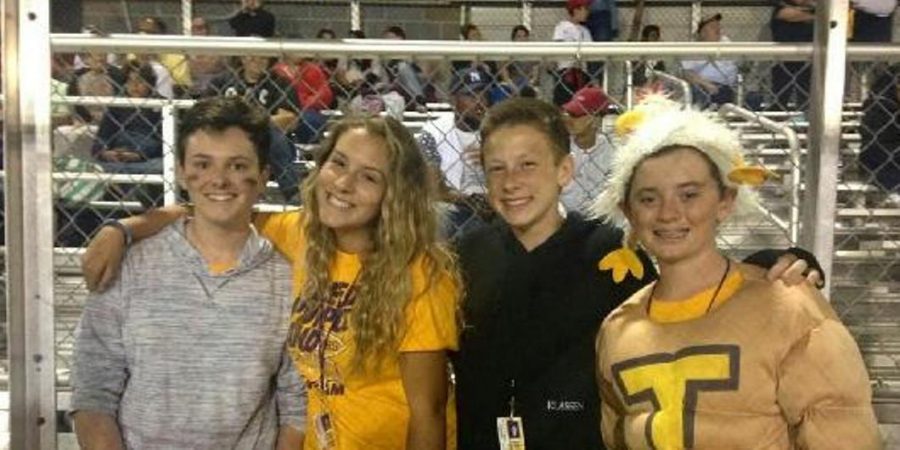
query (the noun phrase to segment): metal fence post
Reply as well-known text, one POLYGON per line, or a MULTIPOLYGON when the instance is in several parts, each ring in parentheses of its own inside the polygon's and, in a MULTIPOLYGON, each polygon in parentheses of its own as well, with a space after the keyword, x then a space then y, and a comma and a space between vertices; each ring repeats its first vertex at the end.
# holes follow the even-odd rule
POLYGON ((702 19, 702 0, 694 0, 691 5, 691 16, 690 23, 689 36, 694 36, 696 30, 699 24, 702 19))
POLYGON ((847 27, 849 0, 835 0, 820 3, 817 12, 812 81, 812 98, 818 100, 812 102, 808 146, 807 174, 801 243, 818 257, 828 282, 825 288, 826 296, 830 290, 834 243, 834 219, 836 211, 836 200, 838 173, 845 74, 847 27))
POLYGON ((56 450, 56 422, 53 277, 53 200, 51 178, 50 67, 49 2, 38 0, 3 1, 3 19, 5 120, 4 133, 5 203, 7 296, 10 370, 10 448, 14 450, 56 450))
POLYGON ((176 204, 177 200, 176 161, 177 131, 177 122, 175 105, 169 104, 162 107, 162 132, 163 148, 169 149, 169 151, 165 151, 163 157, 163 178, 164 204, 168 206, 176 204))
POLYGON ((193 16, 192 7, 193 0, 182 0, 181 4, 182 8, 182 34, 188 36, 192 35, 191 29, 191 25, 193 16))
POLYGON ((361 6, 359 0, 351 0, 350 5, 350 26, 351 30, 362 30, 362 23, 361 6))
POLYGON ((522 0, 522 7, 521 11, 522 15, 522 19, 521 23, 529 30, 532 30, 533 9, 533 5, 531 0, 522 0))

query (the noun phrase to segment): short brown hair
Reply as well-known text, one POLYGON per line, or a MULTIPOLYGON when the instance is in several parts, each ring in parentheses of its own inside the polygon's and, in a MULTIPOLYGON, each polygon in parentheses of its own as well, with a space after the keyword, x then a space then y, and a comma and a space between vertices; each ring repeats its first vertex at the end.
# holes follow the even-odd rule
POLYGON ((553 145, 554 155, 557 161, 570 153, 570 137, 563 121, 563 117, 558 108, 547 102, 533 98, 520 97, 507 100, 500 103, 489 109, 481 126, 481 141, 484 145, 493 133, 502 128, 520 125, 528 125, 544 134, 553 145))
POLYGON ((269 148, 271 141, 269 117, 259 106, 237 96, 224 96, 204 99, 197 102, 189 109, 182 111, 179 115, 180 121, 176 149, 176 154, 179 164, 183 165, 185 161, 187 140, 198 131, 213 132, 222 132, 232 127, 237 127, 244 131, 253 145, 261 169, 269 165, 269 148))

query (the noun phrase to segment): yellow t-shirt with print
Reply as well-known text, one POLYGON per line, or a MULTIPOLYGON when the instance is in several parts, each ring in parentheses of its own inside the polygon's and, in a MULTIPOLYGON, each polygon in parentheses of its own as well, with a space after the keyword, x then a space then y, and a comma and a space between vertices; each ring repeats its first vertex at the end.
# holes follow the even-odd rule
MULTIPOLYGON (((291 328, 287 344, 296 366, 307 382, 309 397, 306 449, 318 449, 314 419, 327 410, 335 430, 336 450, 377 449, 404 449, 410 412, 401 381, 398 357, 382 363, 379 371, 362 374, 351 372, 351 361, 355 348, 352 338, 352 323, 348 320, 355 297, 355 281, 362 267, 358 255, 338 252, 330 271, 332 295, 323 308, 312 308, 299 297, 295 301, 291 328), (321 351, 324 339, 324 362, 321 351)), ((455 350, 458 344, 456 321, 457 288, 449 277, 439 277, 430 284, 421 260, 417 260, 411 270, 413 292, 418 294, 407 307, 406 330, 399 347, 400 352, 455 350)), ((287 257, 292 260, 294 268, 294 293, 297 298, 305 277, 303 254, 305 243, 301 231, 302 211, 272 215, 257 221, 260 231, 287 257)), ((448 440, 451 445, 455 439, 453 427, 448 427, 448 440)), ((452 424, 452 408, 448 412, 448 422, 452 424)))

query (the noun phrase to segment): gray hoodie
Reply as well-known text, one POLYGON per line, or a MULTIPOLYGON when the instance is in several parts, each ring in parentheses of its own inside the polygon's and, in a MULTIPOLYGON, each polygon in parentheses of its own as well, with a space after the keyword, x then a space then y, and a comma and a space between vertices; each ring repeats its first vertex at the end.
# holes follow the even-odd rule
POLYGON ((203 258, 185 238, 184 221, 178 221, 155 236, 139 242, 127 252, 118 281, 106 292, 89 296, 77 331, 72 380, 73 390, 72 409, 103 412, 116 418, 128 449, 274 449, 280 423, 305 431, 306 390, 285 352, 284 345, 292 303, 290 265, 275 253, 271 244, 253 232, 245 244, 237 267, 220 275, 211 275, 203 258))

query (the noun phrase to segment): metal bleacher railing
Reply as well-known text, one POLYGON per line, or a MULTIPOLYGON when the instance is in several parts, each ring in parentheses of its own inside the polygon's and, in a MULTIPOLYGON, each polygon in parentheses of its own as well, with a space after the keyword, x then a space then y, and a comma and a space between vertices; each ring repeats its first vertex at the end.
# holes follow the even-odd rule
MULTIPOLYGON (((105 38, 79 35, 53 35, 51 41, 54 52, 174 53, 179 54, 298 56, 323 59, 368 57, 374 60, 433 61, 444 62, 459 59, 508 61, 513 60, 538 60, 543 63, 577 57, 585 61, 604 60, 606 72, 631 80, 630 63, 641 58, 734 58, 753 68, 744 83, 748 90, 768 89, 768 81, 759 76, 783 59, 810 60, 813 51, 811 45, 773 45, 769 43, 735 43, 708 45, 693 43, 670 43, 658 44, 616 43, 580 45, 553 42, 517 44, 490 42, 467 42, 464 47, 453 41, 301 41, 221 38, 186 38, 174 36, 113 36, 105 38)), ((788 120, 801 112, 766 113, 749 109, 746 104, 724 105, 718 110, 721 117, 739 130, 751 156, 783 175, 783 184, 762 193, 766 213, 727 232, 723 244, 740 253, 761 247, 795 244, 813 224, 802 223, 801 202, 816 202, 805 181, 804 156, 810 154, 805 124, 788 120)), ((836 261, 832 297, 839 312, 851 326, 865 353, 881 400, 900 392, 900 367, 895 337, 878 322, 885 317, 899 318, 900 290, 896 285, 896 263, 884 259, 898 255, 897 249, 861 250, 836 241, 836 255, 818 255, 836 261), (858 270, 860 280, 872 262, 871 258, 883 269, 864 281, 853 281, 858 270), (872 295, 873 283, 881 290, 877 297, 872 295), (869 301, 873 298, 884 299, 881 303, 869 301), (869 253, 841 254, 849 251, 869 253)), ((71 330, 85 291, 78 278, 77 248, 59 249, 55 263, 57 297, 54 303, 56 316, 41 318, 58 324, 56 342, 58 373, 41 376, 55 376, 60 391, 66 390, 66 362, 71 345, 71 330)), ((123 102, 129 106, 143 105, 162 109, 164 153, 162 173, 143 176, 139 183, 162 184, 166 205, 176 201, 173 146, 177 127, 175 110, 191 105, 190 100, 125 100, 119 97, 57 97, 59 103, 108 106, 123 102)), ((878 195, 881 190, 864 177, 842 181, 837 195, 842 206, 833 220, 840 222, 847 218, 854 234, 838 230, 833 237, 850 236, 871 242, 875 240, 867 227, 854 227, 854 217, 885 224, 874 237, 887 241, 898 233, 897 208, 874 208, 865 201, 852 204, 854 194, 878 195), (844 199, 853 207, 845 207, 844 199)), ((424 111, 404 111, 403 119, 413 128, 435 118, 454 114, 453 106, 438 102, 425 104, 424 111)), ((110 183, 135 182, 133 177, 120 174, 91 175, 56 171, 52 178, 61 180, 84 179, 110 183)), ((844 135, 844 164, 855 165, 860 136, 848 130, 844 135)), ((688 103, 691 91, 677 75, 666 73, 660 75, 679 85, 688 103)), ((616 76, 606 76, 610 92, 626 92, 631 99, 631 90, 616 85, 616 76)), ((120 206, 97 203, 87 208, 116 208, 120 206)), ((325 115, 334 118, 344 113, 336 109, 325 115)), ((859 126, 858 119, 849 119, 847 127, 859 126)))

